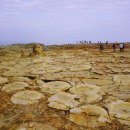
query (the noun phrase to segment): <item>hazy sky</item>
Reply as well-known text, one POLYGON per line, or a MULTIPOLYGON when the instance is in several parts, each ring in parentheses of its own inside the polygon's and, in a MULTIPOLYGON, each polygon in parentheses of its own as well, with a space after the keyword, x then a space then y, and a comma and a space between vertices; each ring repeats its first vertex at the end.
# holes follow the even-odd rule
POLYGON ((41 42, 47 44, 58 43, 75 42, 79 40, 106 41, 106 40, 111 41, 130 41, 130 0, 0 0, 0 43, 5 43, 28 42, 34 42, 32 41, 41 42))

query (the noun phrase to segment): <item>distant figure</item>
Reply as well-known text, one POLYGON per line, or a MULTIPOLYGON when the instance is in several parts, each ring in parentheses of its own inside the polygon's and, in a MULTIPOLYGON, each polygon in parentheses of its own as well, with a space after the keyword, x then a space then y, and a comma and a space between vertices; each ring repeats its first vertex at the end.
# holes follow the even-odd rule
POLYGON ((124 53, 125 44, 124 42, 123 45, 123 51, 124 53))
POLYGON ((106 42, 106 46, 107 46, 108 42, 107 40, 106 42))
POLYGON ((101 40, 99 44, 100 53, 104 50, 103 43, 102 45, 101 40))
POLYGON ((121 43, 119 44, 120 52, 122 52, 124 51, 124 43, 121 43))
POLYGON ((91 41, 89 41, 89 44, 91 44, 91 41))
POLYGON ((114 42, 112 46, 113 48, 114 53, 116 49, 116 44, 114 42))

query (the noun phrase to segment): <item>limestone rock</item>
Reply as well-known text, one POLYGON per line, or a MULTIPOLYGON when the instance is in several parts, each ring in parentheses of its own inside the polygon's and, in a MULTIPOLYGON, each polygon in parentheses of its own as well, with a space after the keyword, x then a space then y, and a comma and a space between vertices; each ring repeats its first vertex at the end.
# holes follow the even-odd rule
POLYGON ((104 95, 104 92, 100 89, 101 88, 95 85, 87 84, 88 83, 84 84, 79 84, 76 86, 71 88, 70 91, 71 93, 78 94, 80 96, 80 100, 81 102, 90 103, 96 102, 102 99, 102 95, 104 95))
POLYGON ((57 130, 57 129, 51 126, 45 124, 34 122, 31 122, 23 124, 19 126, 14 130, 57 130))
POLYGON ((110 122, 110 120, 108 115, 106 111, 106 109, 105 111, 102 107, 95 105, 85 105, 83 106, 71 109, 70 111, 69 120, 73 122, 78 125, 80 125, 86 127, 96 127, 103 126, 106 124, 104 123, 110 122))
POLYGON ((0 85, 8 82, 8 79, 3 77, 0 77, 0 85))
POLYGON ((128 121, 130 126, 130 103, 129 102, 125 102, 122 100, 117 100, 117 101, 110 103, 108 107, 110 115, 110 116, 115 117, 118 119, 119 119, 120 122, 124 124, 128 124, 128 121))
POLYGON ((69 110, 69 108, 73 108, 79 105, 79 102, 75 100, 77 97, 78 96, 73 94, 62 92, 58 92, 60 93, 57 93, 49 98, 48 100, 49 104, 48 104, 50 107, 62 110, 69 110))
POLYGON ((116 75, 116 77, 115 75, 113 79, 116 84, 121 85, 130 85, 130 75, 116 75))
POLYGON ((41 91, 42 92, 44 92, 52 94, 62 91, 69 89, 71 86, 69 83, 61 81, 53 81, 55 82, 44 83, 41 87, 40 85, 41 91))
POLYGON ((26 90, 25 91, 21 91, 16 93, 12 95, 11 100, 14 104, 25 105, 34 104, 32 103, 37 103, 39 99, 44 98, 44 95, 42 93, 34 91, 26 90))
POLYGON ((29 86, 28 83, 22 82, 12 82, 14 83, 10 83, 2 87, 2 91, 9 92, 14 92, 19 90, 23 90, 24 88, 29 86))

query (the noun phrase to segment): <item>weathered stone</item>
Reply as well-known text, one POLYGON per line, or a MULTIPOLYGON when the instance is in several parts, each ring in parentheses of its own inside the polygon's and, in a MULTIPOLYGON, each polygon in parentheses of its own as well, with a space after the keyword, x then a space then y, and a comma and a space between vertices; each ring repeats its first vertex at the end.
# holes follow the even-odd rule
POLYGON ((9 82, 7 78, 1 77, 0 78, 0 85, 5 83, 9 82))
MULTIPOLYGON (((113 81, 109 79, 85 79, 85 81, 83 82, 87 83, 101 86, 104 85, 108 85, 113 83, 113 81)), ((99 76, 98 75, 98 77, 99 77, 99 76)))
POLYGON ((26 90, 25 91, 21 91, 16 93, 12 95, 11 100, 14 104, 25 105, 34 104, 32 103, 37 103, 39 99, 44 98, 44 95, 42 93, 34 91, 26 90))
POLYGON ((76 86, 71 88, 70 91, 71 93, 78 94, 80 96, 80 100, 81 102, 90 103, 96 102, 102 99, 102 95, 104 95, 104 92, 100 89, 101 88, 95 85, 87 84, 88 83, 84 84, 79 84, 76 86))
POLYGON ((128 123, 128 121, 130 126, 130 103, 129 102, 125 102, 121 100, 117 100, 117 101, 110 103, 108 107, 110 115, 110 116, 115 117, 116 117, 118 121, 118 118, 120 122, 124 124, 129 124, 128 123), (126 123, 125 122, 126 120, 126 123))
POLYGON ((49 104, 48 104, 50 107, 62 110, 68 110, 69 108, 73 108, 79 105, 79 102, 75 100, 77 97, 78 96, 73 94, 62 92, 60 92, 52 96, 48 99, 49 104))
POLYGON ((29 86, 27 83, 23 82, 12 82, 14 83, 10 83, 2 87, 2 91, 9 92, 14 92, 19 90, 23 90, 24 88, 29 86))
POLYGON ((33 53, 30 54, 30 56, 39 55, 45 55, 45 54, 43 50, 43 46, 39 44, 34 44, 33 49, 33 53))
POLYGON ((38 86, 41 88, 41 92, 44 92, 52 94, 62 91, 69 89, 71 86, 69 83, 61 81, 55 81, 53 82, 45 83, 41 86, 38 86))
POLYGON ((116 84, 121 85, 130 85, 130 75, 116 75, 116 77, 115 75, 113 79, 116 84))
POLYGON ((86 127, 96 127, 103 126, 105 123, 110 122, 109 117, 107 113, 102 107, 94 105, 85 105, 83 106, 71 109, 70 111, 69 120, 77 124, 78 125, 80 125, 86 127))

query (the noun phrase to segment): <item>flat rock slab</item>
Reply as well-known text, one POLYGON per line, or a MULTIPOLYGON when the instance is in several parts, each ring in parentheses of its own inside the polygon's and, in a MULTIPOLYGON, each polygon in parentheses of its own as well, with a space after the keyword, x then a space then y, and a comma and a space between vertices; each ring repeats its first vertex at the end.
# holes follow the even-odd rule
POLYGON ((104 123, 110 122, 109 117, 106 110, 99 106, 95 105, 85 105, 83 106, 71 109, 70 111, 69 120, 75 123, 75 124, 80 125, 86 127, 94 127, 92 128, 96 127, 103 126, 106 124, 104 123))
POLYGON ((75 100, 77 97, 77 95, 63 92, 60 92, 50 97, 48 100, 49 103, 48 106, 54 108, 61 110, 70 110, 68 109, 73 108, 79 105, 79 102, 75 100))
POLYGON ((87 84, 81 84, 83 83, 79 84, 76 86, 71 88, 70 91, 72 93, 79 95, 80 99, 81 102, 88 103, 92 103, 97 102, 101 100, 103 95, 106 94, 100 89, 101 88, 95 85, 85 83, 87 84))
POLYGON ((130 85, 130 75, 115 75, 113 78, 114 82, 119 85, 130 85))
POLYGON ((85 79, 85 81, 83 82, 87 83, 101 86, 106 85, 112 84, 114 82, 112 80, 108 79, 85 79))
POLYGON ((45 124, 34 122, 28 122, 30 123, 26 123, 16 127, 15 129, 14 128, 10 130, 56 130, 57 130, 57 129, 51 126, 45 124))
POLYGON ((25 91, 21 91, 16 93, 12 95, 11 100, 14 104, 25 105, 34 104, 32 103, 37 103, 39 99, 44 98, 44 95, 42 93, 34 91, 26 90, 25 91))
POLYGON ((70 67, 69 70, 72 72, 83 71, 87 71, 91 69, 91 65, 89 64, 85 64, 87 65, 78 65, 70 67))
POLYGON ((9 82, 7 78, 1 77, 0 78, 0 85, 5 83, 9 82))
POLYGON ((2 87, 2 91, 9 92, 7 93, 14 92, 19 90, 23 90, 24 88, 29 86, 28 83, 22 82, 12 82, 14 83, 10 83, 2 87))
POLYGON ((41 87, 40 85, 41 92, 47 92, 45 93, 55 94, 55 93, 69 89, 71 86, 69 83, 61 81, 53 81, 55 82, 44 83, 41 87))
POLYGON ((110 115, 110 116, 118 118, 116 119, 118 120, 122 123, 130 126, 130 103, 129 102, 125 102, 121 100, 117 100, 117 101, 110 103, 108 107, 110 115))

